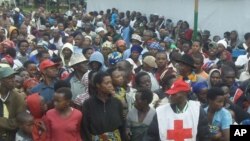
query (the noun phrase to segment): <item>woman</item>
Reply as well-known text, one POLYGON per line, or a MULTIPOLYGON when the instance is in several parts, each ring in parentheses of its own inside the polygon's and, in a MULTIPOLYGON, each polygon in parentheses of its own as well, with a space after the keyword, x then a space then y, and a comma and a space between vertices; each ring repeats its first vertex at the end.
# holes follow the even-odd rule
MULTIPOLYGON (((140 89, 144 88, 145 90, 145 88, 149 90, 151 90, 152 85, 150 77, 148 73, 146 72, 139 72, 135 77, 135 86, 137 90, 140 89)), ((153 93, 153 99, 151 103, 150 104, 151 107, 155 107, 156 104, 159 99, 159 98, 157 94, 153 93)))
POLYGON ((208 81, 208 88, 210 89, 211 88, 219 85, 221 81, 221 71, 217 69, 212 69, 209 74, 208 81))
POLYGON ((82 112, 85 116, 83 119, 83 139, 86 141, 107 140, 118 141, 122 141, 126 140, 125 128, 124 127, 125 123, 123 117, 123 107, 121 102, 117 99, 112 96, 114 93, 114 88, 112 84, 112 80, 110 75, 108 73, 104 72, 98 72, 95 76, 93 82, 95 91, 91 90, 92 93, 90 98, 84 102, 82 112))
POLYGON ((133 67, 134 72, 135 70, 136 69, 142 65, 142 62, 139 58, 141 54, 141 53, 143 50, 143 48, 139 45, 133 45, 131 49, 131 53, 130 58, 126 59, 133 67))
POLYGON ((128 130, 128 135, 130 135, 130 141, 141 141, 149 126, 155 114, 155 110, 149 106, 149 105, 153 99, 153 93, 147 89, 141 89, 137 91, 135 104, 135 108, 134 108, 128 113, 127 120, 129 129, 128 130))
POLYGON ((80 125, 82 118, 82 114, 79 110, 75 109, 70 106, 72 95, 70 88, 62 87, 57 90, 54 95, 54 104, 55 108, 50 110, 46 113, 45 121, 47 129, 47 141, 56 141, 63 140, 78 141, 82 141, 80 133, 80 125))
POLYGON ((224 93, 222 89, 217 87, 215 87, 208 90, 207 98, 208 100, 208 107, 204 109, 207 113, 209 124, 210 132, 212 135, 212 140, 215 141, 229 141, 230 132, 229 130, 230 126, 232 123, 232 117, 229 111, 227 110, 223 107, 225 98, 224 95, 224 93))

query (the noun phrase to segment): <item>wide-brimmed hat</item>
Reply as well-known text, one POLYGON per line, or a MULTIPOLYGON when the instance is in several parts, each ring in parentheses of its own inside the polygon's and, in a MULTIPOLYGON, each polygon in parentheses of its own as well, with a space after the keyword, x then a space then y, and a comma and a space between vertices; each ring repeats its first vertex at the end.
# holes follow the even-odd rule
POLYGON ((193 68, 195 68, 194 64, 194 60, 193 59, 190 55, 185 54, 183 55, 182 55, 180 59, 176 60, 176 61, 184 64, 193 68))
POLYGON ((69 63, 71 67, 77 64, 88 60, 81 54, 76 53, 72 55, 70 59, 70 62, 69 63))
POLYGON ((16 72, 12 69, 13 68, 8 67, 0 67, 0 80, 8 77, 12 75, 18 73, 16 72))

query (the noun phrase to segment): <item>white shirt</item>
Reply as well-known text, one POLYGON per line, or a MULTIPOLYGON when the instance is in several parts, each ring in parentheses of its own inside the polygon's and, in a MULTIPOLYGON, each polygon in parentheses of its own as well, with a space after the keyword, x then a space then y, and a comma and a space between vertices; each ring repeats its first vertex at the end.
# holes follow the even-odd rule
POLYGON ((235 65, 239 67, 241 67, 245 65, 248 61, 248 56, 247 58, 248 54, 248 52, 246 55, 242 55, 238 56, 237 60, 235 61, 235 65))

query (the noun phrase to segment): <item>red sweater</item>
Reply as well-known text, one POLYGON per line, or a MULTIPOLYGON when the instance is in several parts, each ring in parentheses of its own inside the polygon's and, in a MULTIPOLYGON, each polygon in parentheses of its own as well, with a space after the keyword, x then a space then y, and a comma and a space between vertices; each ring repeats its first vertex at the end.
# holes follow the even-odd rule
POLYGON ((64 118, 60 117, 59 113, 54 109, 49 110, 46 114, 46 118, 45 118, 47 130, 47 141, 82 141, 80 134, 80 126, 82 118, 82 113, 78 110, 73 108, 73 110, 70 116, 66 118, 64 118))

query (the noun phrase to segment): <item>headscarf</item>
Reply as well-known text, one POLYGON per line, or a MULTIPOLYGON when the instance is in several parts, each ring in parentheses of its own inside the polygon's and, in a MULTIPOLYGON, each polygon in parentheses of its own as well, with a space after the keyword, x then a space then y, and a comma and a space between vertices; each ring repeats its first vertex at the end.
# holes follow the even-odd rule
POLYGON ((217 43, 217 45, 222 44, 225 48, 226 49, 228 45, 227 46, 227 42, 223 39, 224 40, 219 40, 217 43))
POLYGON ((0 44, 7 46, 9 48, 14 48, 15 47, 15 43, 12 41, 8 39, 6 40, 5 40, 0 44))
POLYGON ((113 52, 108 55, 108 60, 110 65, 114 65, 120 61, 122 60, 122 54, 121 53, 116 51, 117 52, 113 52))
POLYGON ((208 89, 208 85, 206 81, 203 81, 195 83, 192 87, 194 93, 197 94, 203 89, 208 89))
POLYGON ((131 49, 131 53, 134 51, 138 52, 140 55, 141 53, 143 50, 143 49, 140 45, 133 45, 131 49))
POLYGON ((126 42, 123 40, 118 40, 116 43, 116 45, 117 47, 122 46, 126 46, 126 42))
POLYGON ((24 80, 23 85, 23 87, 25 90, 32 87, 36 86, 38 83, 38 81, 37 80, 33 78, 29 78, 29 79, 24 80))
POLYGON ((159 51, 165 50, 160 46, 159 42, 152 42, 149 46, 150 49, 157 49, 159 51))
POLYGON ((27 96, 26 100, 27 106, 29 110, 32 115, 36 119, 42 118, 43 114, 41 108, 41 98, 39 94, 37 93, 27 96))

